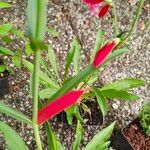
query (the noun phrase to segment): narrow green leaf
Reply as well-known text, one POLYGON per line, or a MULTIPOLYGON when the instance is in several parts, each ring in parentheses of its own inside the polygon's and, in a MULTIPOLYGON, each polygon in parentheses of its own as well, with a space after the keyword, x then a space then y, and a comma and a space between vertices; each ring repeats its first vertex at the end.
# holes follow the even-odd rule
POLYGON ((104 90, 100 92, 104 95, 104 96, 109 98, 111 99, 115 99, 130 100, 137 100, 139 97, 133 94, 129 93, 125 91, 119 90, 121 91, 119 91, 112 89, 107 89, 109 90, 104 90))
POLYGON ((5 141, 8 146, 9 149, 12 150, 29 150, 29 149, 25 143, 18 134, 18 133, 9 126, 3 122, 0 122, 0 131, 1 131, 3 132, 5 141))
POLYGON ((107 114, 108 109, 107 106, 106 99, 100 90, 95 87, 92 88, 92 89, 95 94, 95 95, 97 98, 98 103, 102 112, 103 116, 106 116, 107 114))
POLYGON ((58 37, 59 35, 59 33, 53 28, 47 28, 47 32, 49 33, 54 37, 58 37))
POLYGON ((100 29, 97 34, 96 36, 96 40, 95 44, 94 49, 92 52, 91 57, 91 62, 93 62, 93 60, 97 51, 101 48, 103 38, 104 34, 104 31, 101 29, 100 29))
POLYGON ((5 55, 9 55, 13 56, 14 54, 14 52, 13 51, 6 48, 0 46, 0 53, 1 53, 5 55))
POLYGON ((62 88, 59 89, 50 99, 51 101, 67 92, 72 89, 76 87, 79 83, 85 80, 91 73, 95 71, 95 70, 92 65, 90 65, 81 72, 77 75, 65 82, 62 88))
POLYGON ((21 39, 26 42, 26 38, 22 32, 23 31, 21 31, 17 29, 13 28, 11 31, 12 33, 16 35, 21 39))
POLYGON ((46 9, 47 11, 46 7, 47 3, 46 0, 37 0, 39 1, 32 0, 28 0, 27 15, 27 19, 28 31, 30 39, 35 42, 42 42, 44 38, 46 30, 46 9))
POLYGON ((0 65, 0 73, 4 72, 6 70, 6 66, 4 65, 0 65))
POLYGON ((46 121, 45 127, 47 135, 48 145, 48 149, 51 150, 58 150, 58 147, 57 140, 56 136, 52 130, 49 123, 47 122, 46 121))
POLYGON ((107 141, 110 137, 114 129, 115 123, 114 121, 113 123, 109 125, 109 126, 105 128, 93 137, 91 141, 86 145, 85 150, 97 150, 94 148, 96 148, 102 143, 107 142, 107 141))
POLYGON ((21 66, 21 52, 20 51, 16 51, 13 57, 12 56, 12 61, 17 68, 20 68, 21 66))
POLYGON ((69 51, 66 59, 65 70, 64 78, 66 78, 67 75, 69 71, 69 69, 73 60, 75 52, 75 38, 71 44, 71 47, 69 51))
POLYGON ((80 148, 79 147, 83 137, 84 130, 81 123, 80 122, 79 120, 77 124, 76 131, 75 140, 73 144, 73 150, 80 150, 80 148))
MULTIPOLYGON (((40 82, 44 81, 50 86, 56 89, 59 89, 59 86, 50 79, 46 74, 41 71, 39 72, 40 74, 40 82)), ((23 60, 23 64, 32 74, 34 66, 33 65, 32 63, 24 59, 23 60)))
POLYGON ((58 63, 57 62, 55 53, 53 48, 51 47, 53 46, 48 46, 48 57, 51 64, 55 72, 57 79, 60 80, 59 76, 58 63))
POLYGON ((45 89, 39 90, 39 95, 40 99, 43 99, 41 100, 46 99, 47 99, 51 97, 51 96, 57 92, 57 90, 52 88, 47 88, 45 89))
POLYGON ((4 2, 0 2, 0 8, 5 8, 12 7, 12 5, 8 3, 4 2))
POLYGON ((12 117, 13 118, 14 118, 22 122, 24 122, 28 124, 32 124, 32 121, 30 119, 20 112, 13 109, 4 104, 5 103, 0 102, 0 112, 12 117))
POLYGON ((130 51, 127 49, 118 49, 114 51, 107 57, 107 58, 103 64, 104 65, 108 63, 110 61, 119 56, 120 56, 125 53, 128 53, 130 51))
POLYGON ((29 56, 33 54, 33 51, 30 45, 30 43, 26 43, 25 47, 25 51, 28 57, 29 56))
POLYGON ((81 51, 81 47, 78 41, 75 39, 75 50, 73 59, 74 65, 75 75, 77 75, 80 71, 80 63, 81 51))
POLYGON ((143 80, 132 78, 128 78, 120 80, 119 80, 107 85, 100 89, 102 90, 100 91, 109 89, 120 90, 126 90, 137 87, 143 85, 144 85, 145 82, 143 80))
POLYGON ((8 35, 10 30, 12 29, 12 25, 10 24, 2 24, 4 25, 0 25, 0 35, 4 36, 8 35))
POLYGON ((109 141, 108 141, 104 143, 99 145, 95 150, 107 150, 107 149, 109 146, 111 142, 109 141))

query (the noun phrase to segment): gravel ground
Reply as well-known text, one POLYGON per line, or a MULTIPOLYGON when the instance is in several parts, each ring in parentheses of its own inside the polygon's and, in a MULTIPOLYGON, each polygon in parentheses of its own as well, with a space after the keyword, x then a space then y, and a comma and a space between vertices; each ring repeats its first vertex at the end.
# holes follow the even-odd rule
MULTIPOLYGON (((100 82, 103 84, 109 83, 118 79, 122 79, 126 77, 135 77, 140 78, 146 81, 148 83, 146 85, 136 89, 132 91, 140 96, 140 100, 133 102, 121 101, 117 100, 110 103, 110 114, 109 121, 112 120, 117 119, 118 125, 124 127, 136 117, 140 109, 144 103, 150 101, 149 97, 150 89, 150 45, 149 30, 144 29, 144 25, 147 21, 150 16, 148 16, 148 10, 150 10, 150 5, 147 0, 144 7, 144 11, 138 25, 138 35, 135 35, 129 47, 130 53, 122 56, 114 61, 104 70, 100 76, 100 82)), ((77 1, 71 0, 52 0, 48 6, 48 27, 54 27, 61 35, 57 38, 53 38, 47 35, 46 42, 52 44, 56 51, 59 59, 59 63, 62 69, 63 68, 64 60, 68 50, 73 37, 78 37, 81 44, 83 54, 82 55, 82 63, 84 67, 89 61, 89 57, 94 44, 95 38, 96 33, 99 28, 105 29, 105 39, 113 38, 113 32, 112 13, 110 12, 104 20, 100 20, 99 18, 91 16, 84 5, 78 0, 77 1)), ((28 95, 28 82, 29 76, 24 69, 18 71, 14 75, 10 77, 10 83, 11 85, 10 90, 11 92, 2 99, 5 103, 18 110, 24 112, 27 116, 31 117, 31 112, 32 102, 28 95)), ((22 2, 22 0, 12 0, 14 7, 10 9, 5 9, 0 11, 0 24, 5 23, 11 22, 14 26, 23 31, 26 32, 25 25, 25 15, 26 1, 22 2)), ((126 26, 128 28, 133 16, 132 14, 134 13, 137 6, 130 0, 131 3, 128 1, 119 2, 119 0, 117 2, 118 13, 121 29, 122 31, 126 30, 126 26)), ((32 131, 30 126, 21 124, 14 120, 4 115, 0 115, 0 119, 5 121, 20 133, 20 134, 25 140, 29 146, 31 150, 35 149, 35 145, 32 131)), ((67 150, 71 150, 70 146, 74 138, 74 131, 72 127, 66 126, 62 124, 57 124, 54 120, 53 124, 54 128, 57 133, 58 138, 60 138, 67 150)), ((89 139, 100 127, 98 126, 88 126, 84 128, 86 132, 84 140, 82 145, 85 145, 89 139)), ((24 51, 24 43, 15 38, 15 44, 8 46, 10 48, 15 49, 20 49, 24 51)), ((2 138, 2 134, 0 132, 0 150, 7 149, 2 138)), ((7 58, 9 62, 9 58, 5 57, 7 58)), ((45 141, 45 138, 42 139, 45 141)), ((10 2, 9 0, 6 2, 10 2)))

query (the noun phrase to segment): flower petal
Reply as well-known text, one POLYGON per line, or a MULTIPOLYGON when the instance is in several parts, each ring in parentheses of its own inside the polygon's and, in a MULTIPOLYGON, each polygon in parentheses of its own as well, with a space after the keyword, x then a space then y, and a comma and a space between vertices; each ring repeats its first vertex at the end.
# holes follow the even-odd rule
POLYGON ((89 4, 97 4, 103 1, 104 0, 85 0, 83 1, 89 4))
POLYGON ((93 67, 96 68, 98 68, 106 59, 108 55, 109 55, 119 42, 120 40, 121 39, 117 38, 115 39, 111 42, 105 45, 96 53, 95 58, 93 63, 93 67))
POLYGON ((76 91, 74 91, 76 90, 72 91, 64 95, 59 98, 58 98, 43 108, 44 109, 39 110, 38 115, 38 124, 44 123, 44 122, 53 117, 65 109, 69 107, 75 103, 82 94, 84 92, 80 90, 76 91))
POLYGON ((103 18, 108 11, 109 11, 110 5, 106 4, 108 5, 103 6, 98 15, 100 18, 103 18))

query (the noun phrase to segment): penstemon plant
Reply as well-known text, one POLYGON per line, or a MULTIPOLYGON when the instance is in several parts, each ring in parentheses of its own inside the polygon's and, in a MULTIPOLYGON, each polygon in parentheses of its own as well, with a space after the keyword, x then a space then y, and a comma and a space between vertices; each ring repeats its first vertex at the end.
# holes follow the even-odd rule
MULTIPOLYGON (((71 48, 66 59, 65 72, 62 76, 64 77, 60 79, 59 69, 53 48, 49 45, 48 47, 44 42, 44 39, 46 31, 51 32, 55 37, 59 35, 52 29, 46 29, 46 7, 47 3, 46 0, 28 0, 27 16, 27 20, 29 40, 30 41, 28 45, 31 49, 34 56, 34 64, 24 59, 22 60, 24 65, 25 65, 31 73, 30 88, 30 94, 33 100, 32 119, 30 119, 23 114, 5 105, 4 103, 0 102, 0 112, 4 113, 22 122, 32 125, 37 148, 38 150, 42 150, 42 145, 39 128, 42 124, 45 125, 46 135, 47 133, 48 147, 49 150, 61 150, 64 148, 57 139, 55 134, 52 130, 48 120, 64 110, 66 111, 68 121, 71 125, 73 117, 75 116, 77 120, 76 135, 76 139, 73 144, 73 150, 78 150, 83 137, 84 130, 82 124, 82 117, 79 110, 79 106, 88 109, 84 102, 85 101, 96 98, 104 117, 107 113, 107 98, 113 99, 116 98, 127 100, 134 100, 138 98, 137 96, 130 93, 126 90, 145 84, 143 80, 129 78, 116 81, 100 88, 93 85, 98 79, 100 73, 108 63, 111 60, 119 56, 128 51, 129 50, 120 48, 136 30, 137 23, 141 13, 144 2, 144 0, 141 0, 136 16, 131 29, 125 38, 120 34, 115 6, 112 0, 84 0, 84 3, 88 4, 92 13, 98 15, 101 19, 105 16, 109 9, 113 7, 113 10, 115 18, 115 38, 104 44, 102 42, 104 31, 99 29, 97 36, 93 52, 92 52, 90 64, 85 68, 81 70, 80 57, 80 46, 78 40, 75 38, 71 44, 71 48), (42 58, 41 51, 46 48, 48 53, 49 63, 42 58), (74 76, 70 77, 69 73, 72 62, 74 63, 74 76), (49 66, 50 63, 55 73, 53 77, 49 66), (45 107, 42 101, 43 99, 47 99, 47 104, 45 107), (39 89, 39 84, 43 85, 45 89, 39 89), (44 71, 40 69, 44 67, 44 71)), ((85 150, 106 150, 110 144, 109 139, 113 131, 116 122, 114 122, 94 136, 92 140, 86 145, 85 150)), ((0 130, 3 132, 5 140, 9 148, 13 150, 20 149, 24 150, 29 148, 26 145, 14 130, 3 122, 0 122, 0 130)), ((3 4, 5 3, 0 3, 0 8, 3 4)), ((7 8, 10 5, 6 5, 7 8)))

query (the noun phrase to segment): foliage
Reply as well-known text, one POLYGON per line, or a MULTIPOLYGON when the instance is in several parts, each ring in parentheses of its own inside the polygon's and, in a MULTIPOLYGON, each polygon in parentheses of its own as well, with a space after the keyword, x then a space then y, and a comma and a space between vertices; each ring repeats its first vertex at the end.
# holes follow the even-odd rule
POLYGON ((140 124, 145 133, 149 136, 150 136, 150 103, 148 103, 143 106, 145 107, 143 107, 141 112, 139 116, 140 124))

